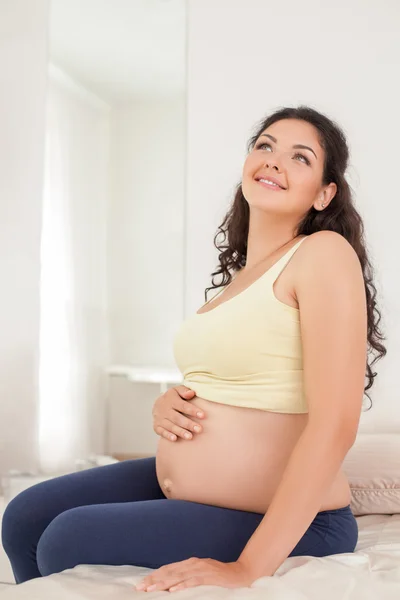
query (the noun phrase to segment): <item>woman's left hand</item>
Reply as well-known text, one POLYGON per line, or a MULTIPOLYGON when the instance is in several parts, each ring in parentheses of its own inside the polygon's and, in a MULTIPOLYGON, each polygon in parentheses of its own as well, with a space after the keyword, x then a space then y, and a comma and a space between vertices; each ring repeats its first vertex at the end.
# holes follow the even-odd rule
POLYGON ((213 585, 230 588, 243 587, 249 587, 255 579, 249 572, 245 565, 238 561, 234 562, 224 563, 213 559, 205 558, 190 558, 190 559, 162 566, 147 576, 136 586, 136 590, 145 591, 155 591, 168 590, 172 592, 201 585, 213 585))

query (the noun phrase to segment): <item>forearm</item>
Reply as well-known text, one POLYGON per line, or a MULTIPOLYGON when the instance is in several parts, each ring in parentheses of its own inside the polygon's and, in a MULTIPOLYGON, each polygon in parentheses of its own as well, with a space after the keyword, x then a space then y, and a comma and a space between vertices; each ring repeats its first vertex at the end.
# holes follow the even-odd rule
POLYGON ((352 443, 343 432, 337 431, 328 436, 326 431, 318 431, 308 426, 301 435, 291 455, 280 483, 265 516, 245 547, 238 560, 245 563, 255 580, 263 576, 272 576, 289 555, 306 532, 318 512, 330 486, 331 486, 352 443))

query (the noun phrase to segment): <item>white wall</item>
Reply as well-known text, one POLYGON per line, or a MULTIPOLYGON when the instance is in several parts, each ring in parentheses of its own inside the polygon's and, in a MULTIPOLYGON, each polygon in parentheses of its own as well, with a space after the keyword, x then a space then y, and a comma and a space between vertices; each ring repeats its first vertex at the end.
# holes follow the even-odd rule
POLYGON ((247 141, 255 126, 262 118, 281 106, 308 104, 337 120, 347 133, 351 154, 350 181, 356 196, 356 204, 366 224, 366 238, 377 273, 375 283, 385 294, 378 297, 388 335, 388 356, 373 366, 379 374, 370 393, 374 406, 369 412, 363 413, 359 431, 400 431, 400 408, 398 396, 397 365, 400 358, 400 339, 398 259, 397 245, 399 208, 396 179, 398 171, 398 143, 400 90, 396 75, 400 61, 399 31, 400 9, 397 2, 365 0, 339 0, 333 4, 310 0, 274 3, 263 0, 189 0, 187 161, 186 254, 185 286, 187 291, 186 314, 190 314, 204 303, 204 288, 212 283, 210 275, 217 264, 217 252, 213 245, 213 238, 233 196, 233 187, 240 179, 247 141))
MULTIPOLYGON (((396 3, 353 0, 351 13, 345 0, 325 7, 315 0, 271 5, 263 0, 188 0, 187 129, 187 156, 185 150, 186 106, 183 98, 172 105, 127 106, 113 116, 111 132, 112 187, 107 217, 107 269, 111 333, 109 362, 145 364, 157 362, 173 366, 172 338, 182 319, 203 304, 204 292, 218 259, 212 240, 240 178, 247 140, 258 120, 282 105, 310 104, 336 119, 347 133, 351 152, 350 182, 365 223, 370 253, 377 270, 375 281, 382 294, 379 299, 388 336, 388 357, 376 365, 378 376, 372 389, 373 409, 362 416, 361 431, 398 431, 400 423, 395 363, 399 355, 399 315, 396 241, 398 209, 393 183, 397 172, 396 119, 399 92, 394 75, 399 61, 398 31, 399 9, 396 3), (182 125, 182 144, 171 146, 177 118, 182 125), (175 166, 162 160, 165 147, 176 160, 175 166)), ((1 235, 0 272, 2 279, 0 390, 0 473, 9 467, 25 469, 37 467, 40 240, 47 68, 48 0, 0 0, 0 169, 1 235)), ((111 385, 106 451, 153 452, 156 438, 151 429, 151 404, 159 394, 158 386, 135 386, 123 381, 111 385)), ((75 216, 81 224, 76 249, 88 253, 78 277, 81 281, 94 261, 104 223, 92 202, 86 206, 75 205, 75 216), (101 221, 92 246, 83 244, 96 213, 101 221)), ((94 330, 102 320, 96 295, 102 288, 101 278, 92 286, 82 288, 81 300, 86 311, 80 322, 96 344, 94 330)), ((96 452, 103 442, 99 420, 90 434, 96 452)), ((92 384, 86 416, 97 410, 92 384)), ((99 373, 101 359, 91 347, 92 362, 99 373)))
POLYGON ((111 353, 113 363, 130 363, 140 365, 157 364, 173 366, 172 338, 183 317, 184 191, 185 116, 184 97, 162 99, 140 103, 130 103, 125 107, 115 107, 112 114, 111 162, 112 170, 112 195, 109 214, 109 282, 111 353))
POLYGON ((38 378, 40 266, 40 243, 45 124, 45 109, 48 51, 47 42, 49 1, 0 0, 0 210, 0 276, 1 286, 0 337, 0 474, 10 467, 10 455, 14 469, 35 469, 37 465, 38 378))
MULTIPOLYGON (((111 359, 113 364, 123 364, 175 366, 172 347, 174 334, 183 319, 184 289, 183 284, 185 199, 184 195, 185 173, 185 96, 178 96, 172 99, 161 98, 143 103, 137 102, 114 108, 112 115, 111 148, 112 188, 108 219, 108 277, 111 359)), ((151 384, 135 385, 124 380, 111 380, 110 385, 107 452, 124 452, 151 453, 155 452, 157 437, 152 430, 151 408, 160 393, 159 386, 151 384)))

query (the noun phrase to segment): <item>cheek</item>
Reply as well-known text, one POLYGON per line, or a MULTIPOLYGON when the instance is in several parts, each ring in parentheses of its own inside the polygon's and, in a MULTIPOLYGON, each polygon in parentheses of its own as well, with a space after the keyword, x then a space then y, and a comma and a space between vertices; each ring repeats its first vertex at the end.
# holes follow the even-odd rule
POLYGON ((254 156, 253 158, 250 154, 244 162, 242 172, 242 176, 243 178, 248 177, 251 172, 255 170, 256 166, 255 165, 254 156))
POLYGON ((252 181, 256 172, 260 167, 256 161, 254 156, 249 155, 246 159, 243 166, 242 173, 242 188, 244 193, 245 188, 248 187, 248 182, 252 181))
POLYGON ((249 199, 254 182, 252 180, 252 175, 244 172, 242 178, 241 184, 242 192, 245 198, 249 199))
POLYGON ((314 194, 317 187, 317 182, 314 174, 309 170, 305 168, 292 168, 288 174, 289 182, 289 186, 299 194, 303 196, 303 195, 310 196, 310 194, 314 194))
POLYGON ((296 205, 301 213, 308 211, 310 208, 310 203, 314 202, 318 192, 318 184, 316 181, 314 176, 312 177, 303 174, 301 177, 299 174, 297 180, 294 184, 292 188, 294 192, 293 196, 295 200, 296 205))

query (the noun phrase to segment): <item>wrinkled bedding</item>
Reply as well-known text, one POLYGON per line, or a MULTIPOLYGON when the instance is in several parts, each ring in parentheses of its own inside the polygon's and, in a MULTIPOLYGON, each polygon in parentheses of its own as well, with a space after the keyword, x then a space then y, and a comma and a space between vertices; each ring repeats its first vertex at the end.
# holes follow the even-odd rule
POLYGON ((23 584, 10 586, 0 592, 1 600, 101 600, 105 599, 122 600, 151 600, 164 597, 195 600, 206 597, 211 600, 224 600, 228 598, 256 600, 400 600, 400 514, 390 515, 367 515, 357 517, 359 536, 357 547, 354 553, 345 553, 321 558, 315 557, 289 557, 272 577, 263 577, 254 582, 250 588, 227 589, 216 586, 201 586, 177 592, 138 592, 132 587, 152 569, 128 566, 80 565, 57 574, 31 580, 23 584))

